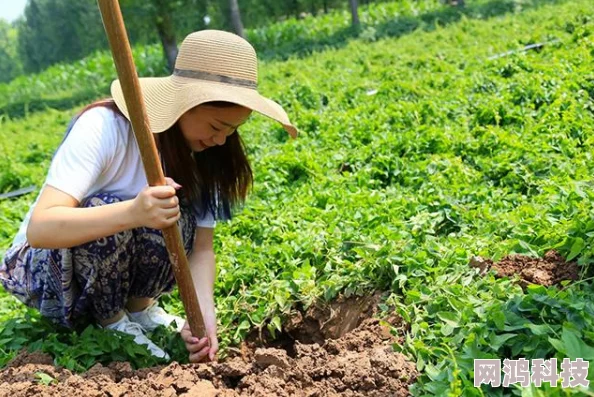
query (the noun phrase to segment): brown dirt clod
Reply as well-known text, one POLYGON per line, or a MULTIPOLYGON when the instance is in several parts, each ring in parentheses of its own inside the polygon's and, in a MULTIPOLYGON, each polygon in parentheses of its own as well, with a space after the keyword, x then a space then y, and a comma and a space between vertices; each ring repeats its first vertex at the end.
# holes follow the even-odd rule
POLYGON ((491 260, 478 257, 472 258, 470 262, 470 266, 480 269, 480 274, 484 275, 489 269, 495 271, 497 277, 511 277, 517 274, 520 278, 520 284, 523 288, 530 284, 537 284, 545 286, 550 286, 559 284, 562 280, 578 280, 579 276, 579 268, 575 261, 566 261, 556 250, 551 250, 545 254, 544 258, 537 258, 516 254, 508 255, 496 263, 491 260))

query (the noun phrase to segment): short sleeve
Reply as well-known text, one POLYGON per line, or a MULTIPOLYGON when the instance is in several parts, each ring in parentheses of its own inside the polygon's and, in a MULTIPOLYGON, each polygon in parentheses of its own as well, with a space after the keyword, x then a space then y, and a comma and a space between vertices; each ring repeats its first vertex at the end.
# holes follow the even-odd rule
POLYGON ((52 161, 46 182, 46 184, 58 189, 72 196, 80 202, 87 195, 91 188, 112 158, 116 148, 116 126, 114 114, 110 109, 97 107, 89 110, 80 116, 57 151, 52 161))
POLYGON ((197 216, 197 227, 210 228, 215 228, 216 224, 216 222, 211 212, 207 211, 203 216, 197 216))

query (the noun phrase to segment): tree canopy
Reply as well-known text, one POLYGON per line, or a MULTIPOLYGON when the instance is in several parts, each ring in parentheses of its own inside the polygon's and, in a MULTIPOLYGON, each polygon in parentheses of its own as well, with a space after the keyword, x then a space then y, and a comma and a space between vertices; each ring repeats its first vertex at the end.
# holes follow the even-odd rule
MULTIPOLYGON (((287 18, 326 12, 331 8, 353 6, 353 0, 232 0, 119 0, 131 43, 140 44, 160 42, 163 46, 165 56, 171 68, 177 49, 177 42, 190 32, 206 28, 226 29, 241 34, 243 27, 252 28, 287 18)), ((96 0, 28 0, 23 16, 12 25, 4 21, 0 25, 0 73, 0 81, 8 81, 21 73, 36 73, 57 62, 71 62, 84 57, 95 51, 107 49, 108 46, 96 0)))

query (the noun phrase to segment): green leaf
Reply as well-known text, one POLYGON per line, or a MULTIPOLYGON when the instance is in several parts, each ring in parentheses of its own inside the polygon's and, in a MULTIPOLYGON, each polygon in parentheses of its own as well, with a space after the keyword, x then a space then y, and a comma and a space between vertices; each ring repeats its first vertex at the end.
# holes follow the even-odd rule
POLYGON ((423 371, 425 367, 426 363, 425 361, 421 355, 419 355, 417 359, 417 370, 419 371, 423 371))
POLYGON ((459 327, 460 317, 461 316, 457 313, 453 312, 438 312, 436 315, 443 321, 447 324, 454 328, 455 328, 459 327))
POLYGON ((250 328, 250 323, 248 320, 244 320, 238 325, 237 330, 240 331, 249 330, 250 328))
POLYGON ((500 349, 506 342, 515 337, 516 337, 516 334, 510 333, 505 333, 507 334, 494 335, 490 340, 490 347, 496 351, 500 349))
POLYGON ((80 337, 84 339, 88 338, 92 338, 94 331, 94 327, 91 325, 90 325, 85 328, 85 330, 81 333, 80 337))
POLYGON ((503 330, 505 326, 505 316, 503 312, 501 311, 496 311, 492 313, 492 318, 498 330, 503 330))
POLYGON ((578 333, 563 326, 563 330, 561 339, 565 347, 565 352, 568 358, 573 360, 577 358, 582 358, 589 361, 594 359, 594 348, 586 344, 578 333))
POLYGON ((547 335, 551 333, 551 328, 549 325, 545 324, 534 324, 530 323, 526 325, 534 335, 541 336, 547 335))
POLYGON ((579 237, 575 237, 573 243, 569 253, 566 259, 568 261, 570 261, 577 257, 582 251, 585 247, 585 243, 583 239, 579 237))
POLYGON ((564 344, 561 340, 549 337, 548 340, 555 349, 562 354, 566 354, 566 348, 564 344))
POLYGON ((35 375, 39 383, 47 386, 53 383, 57 383, 57 380, 52 377, 49 375, 42 372, 36 372, 35 375))
POLYGON ((452 334, 454 330, 454 327, 447 323, 441 325, 441 332, 444 336, 448 336, 452 334))
POLYGON ((431 364, 427 364, 425 367, 425 372, 432 381, 441 380, 445 377, 445 375, 444 371, 442 371, 438 370, 435 366, 431 364))
POLYGON ((280 317, 276 316, 272 318, 271 323, 274 327, 274 328, 280 332, 282 329, 281 321, 280 317))
POLYGON ((450 388, 449 382, 438 381, 434 381, 427 383, 424 388, 424 389, 430 392, 434 394, 432 395, 441 396, 447 396, 448 394, 449 386, 450 388))

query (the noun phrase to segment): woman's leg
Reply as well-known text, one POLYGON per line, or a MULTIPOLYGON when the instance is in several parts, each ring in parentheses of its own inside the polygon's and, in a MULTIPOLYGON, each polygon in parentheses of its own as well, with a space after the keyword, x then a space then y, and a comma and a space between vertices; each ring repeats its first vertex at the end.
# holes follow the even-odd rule
POLYGON ((139 312, 145 309, 154 303, 154 299, 150 298, 139 298, 129 297, 127 302, 126 305, 126 309, 130 312, 139 312))
MULTIPOLYGON (((137 264, 134 268, 134 275, 128 297, 131 312, 139 311, 149 306, 161 295, 171 292, 175 285, 175 277, 163 235, 161 230, 141 227, 134 230, 135 245, 140 248, 135 258, 137 264)), ((196 227, 196 220, 189 210, 182 207, 182 215, 178 223, 186 255, 190 255, 192 251, 196 227)))
MULTIPOLYGON (((139 264, 135 269, 135 276, 126 307, 131 320, 141 325, 148 330, 152 330, 161 325, 170 326, 173 322, 175 328, 180 330, 184 323, 184 319, 166 312, 155 303, 160 295, 171 292, 175 284, 174 274, 166 247, 162 232, 158 230, 145 228, 139 228, 134 230, 138 247, 143 247, 141 254, 137 257, 139 264)), ((182 240, 187 255, 191 254, 195 235, 196 221, 193 215, 182 207, 182 214, 179 223, 182 240)))
POLYGON ((26 242, 21 244, 13 246, 6 252, 0 267, 0 283, 6 291, 10 293, 29 307, 38 308, 40 295, 43 288, 43 273, 37 269, 43 268, 43 264, 36 263, 32 263, 31 252, 31 248, 26 242))
MULTIPOLYGON (((135 258, 140 250, 136 245, 133 230, 128 230, 113 235, 101 238, 68 250, 78 293, 72 309, 72 316, 77 317, 85 313, 91 314, 100 324, 105 325, 117 321, 123 316, 125 307, 134 276, 136 263, 135 258)), ((84 201, 82 206, 89 207, 104 205, 118 202, 122 200, 114 195, 103 193, 99 193, 84 201)))
POLYGON ((43 316, 56 323, 68 327, 72 326, 68 315, 72 300, 73 292, 77 291, 76 285, 72 283, 71 261, 66 260, 65 266, 62 260, 63 250, 56 250, 32 248, 25 242, 17 246, 12 247, 8 250, 0 267, 0 280, 4 288, 27 306, 37 309, 43 316))
POLYGON ((119 321, 125 316, 125 311, 121 311, 117 313, 117 314, 110 318, 106 319, 98 320, 98 322, 102 327, 106 327, 119 321))
MULTIPOLYGON (((28 246, 16 247, 6 253, 4 262, 0 268, 0 280, 6 289, 28 305, 36 308, 46 317, 65 326, 72 326, 76 320, 90 315, 102 325, 120 320, 129 301, 129 311, 143 310, 162 294, 172 291, 175 281, 161 231, 147 228, 140 228, 123 232, 68 249, 35 249, 28 246)), ((187 253, 191 253, 196 225, 194 217, 187 211, 183 211, 180 223, 183 240, 187 253)), ((120 198, 110 194, 100 193, 84 201, 83 206, 89 207, 119 202, 120 198)))
MULTIPOLYGON (((89 286, 81 289, 88 293, 80 295, 82 300, 87 299, 94 317, 102 324, 111 323, 120 319, 125 309, 133 313, 142 311, 153 304, 158 297, 171 291, 176 283, 162 231, 154 229, 142 227, 127 231, 72 249, 73 261, 75 265, 75 272, 80 284, 89 286)), ((189 210, 182 208, 182 215, 179 222, 182 239, 187 254, 191 253, 196 227, 196 220, 189 210)), ((90 206, 102 205, 120 200, 110 195, 98 194, 86 201, 83 205, 90 206)))

